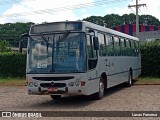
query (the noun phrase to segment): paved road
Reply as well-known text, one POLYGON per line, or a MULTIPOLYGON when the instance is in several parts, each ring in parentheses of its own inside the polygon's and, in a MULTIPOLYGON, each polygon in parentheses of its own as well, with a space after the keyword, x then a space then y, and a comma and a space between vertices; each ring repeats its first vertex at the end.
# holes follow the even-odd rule
MULTIPOLYGON (((135 85, 131 87, 127 88, 121 85, 116 87, 109 89, 102 100, 96 100, 98 101, 93 100, 89 97, 81 96, 68 97, 64 97, 60 100, 59 101, 55 101, 50 98, 50 96, 46 96, 28 95, 27 92, 26 87, 22 86, 0 86, 0 110, 7 111, 60 111, 160 111, 160 86, 158 85, 135 85)), ((102 118, 90 118, 90 120, 105 120, 102 118)))

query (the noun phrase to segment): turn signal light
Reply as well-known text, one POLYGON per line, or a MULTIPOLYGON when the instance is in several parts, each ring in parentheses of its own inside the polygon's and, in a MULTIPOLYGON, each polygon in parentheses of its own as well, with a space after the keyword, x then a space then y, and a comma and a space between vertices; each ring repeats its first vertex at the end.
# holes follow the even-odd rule
POLYGON ((81 81, 81 86, 85 86, 85 81, 81 81))

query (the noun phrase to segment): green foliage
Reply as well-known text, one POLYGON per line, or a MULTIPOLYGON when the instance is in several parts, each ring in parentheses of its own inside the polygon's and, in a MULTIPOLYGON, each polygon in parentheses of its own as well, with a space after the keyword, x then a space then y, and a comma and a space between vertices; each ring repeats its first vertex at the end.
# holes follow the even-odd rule
MULTIPOLYGON (((84 19, 83 20, 91 22, 99 25, 104 26, 104 25, 109 28, 112 28, 119 25, 128 24, 136 24, 136 15, 132 13, 130 14, 125 14, 121 16, 116 14, 110 14, 103 16, 105 17, 97 16, 91 16, 84 19)), ((139 16, 139 18, 140 24, 151 25, 159 26, 160 25, 160 21, 156 18, 154 16, 148 15, 143 15, 139 16)))
POLYGON ((99 25, 104 26, 104 21, 103 17, 99 16, 90 16, 92 17, 88 17, 84 19, 83 20, 94 23, 99 25))
POLYGON ((3 52, 5 53, 0 53, 0 77, 25 77, 26 67, 26 53, 22 53, 10 52, 3 52))
POLYGON ((5 40, 0 40, 0 50, 1 54, 3 52, 10 52, 11 50, 9 47, 9 42, 8 42, 5 40))
POLYGON ((20 37, 23 33, 28 33, 31 25, 35 24, 31 22, 27 23, 22 23, 16 22, 18 23, 12 23, 0 24, 0 40, 3 40, 4 39, 9 42, 12 47, 18 47, 19 43, 20 37))
POLYGON ((148 42, 141 44, 141 50, 142 66, 142 74, 143 76, 147 76, 160 77, 160 41, 157 40, 157 41, 148 42))

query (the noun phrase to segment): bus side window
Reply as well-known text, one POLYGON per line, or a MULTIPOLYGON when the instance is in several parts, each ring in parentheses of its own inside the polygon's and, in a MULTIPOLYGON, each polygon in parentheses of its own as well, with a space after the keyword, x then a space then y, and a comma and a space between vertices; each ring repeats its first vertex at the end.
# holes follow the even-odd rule
POLYGON ((131 51, 132 47, 131 44, 131 40, 128 40, 129 45, 128 48, 128 56, 132 56, 132 49, 131 51))
POLYGON ((97 52, 98 51, 94 50, 93 43, 93 36, 89 35, 87 35, 87 44, 88 58, 88 69, 91 70, 89 69, 94 69, 96 67, 97 63, 97 52))
POLYGON ((111 35, 108 35, 106 36, 107 39, 105 40, 108 41, 106 42, 107 43, 107 54, 108 56, 114 56, 114 40, 113 37, 111 35), (107 42, 108 42, 108 43, 107 42))
POLYGON ((120 44, 120 39, 118 37, 114 36, 114 51, 116 56, 120 56, 121 55, 120 44))
POLYGON ((122 56, 126 56, 126 40, 123 38, 121 38, 121 52, 122 56))
POLYGON ((136 49, 135 47, 136 51, 136 55, 138 58, 139 54, 139 51, 140 53, 139 48, 139 42, 137 41, 136 40, 135 45, 136 49))
POLYGON ((126 56, 129 56, 130 54, 130 50, 129 41, 130 40, 126 39, 126 56))
POLYGON ((93 54, 92 53, 93 49, 91 45, 90 37, 91 36, 87 35, 87 44, 88 54, 88 58, 92 58, 93 54))
POLYGON ((136 56, 136 51, 137 53, 136 46, 136 41, 134 41, 134 56, 136 56))
POLYGON ((99 44, 100 46, 99 52, 99 56, 106 56, 107 53, 106 48, 105 35, 101 33, 98 33, 99 44))
POLYGON ((131 41, 131 56, 134 56, 134 41, 131 41))

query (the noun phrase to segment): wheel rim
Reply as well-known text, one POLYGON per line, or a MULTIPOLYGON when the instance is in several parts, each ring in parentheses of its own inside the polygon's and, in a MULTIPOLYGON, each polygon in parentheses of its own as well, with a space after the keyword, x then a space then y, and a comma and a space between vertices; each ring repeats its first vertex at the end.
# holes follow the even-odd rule
POLYGON ((129 79, 129 83, 131 86, 132 82, 131 75, 130 73, 129 79))
POLYGON ((99 86, 99 90, 100 96, 103 96, 104 94, 104 85, 102 81, 100 81, 99 86))

